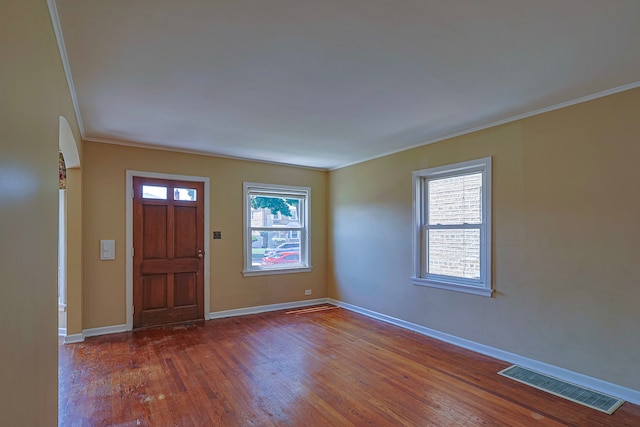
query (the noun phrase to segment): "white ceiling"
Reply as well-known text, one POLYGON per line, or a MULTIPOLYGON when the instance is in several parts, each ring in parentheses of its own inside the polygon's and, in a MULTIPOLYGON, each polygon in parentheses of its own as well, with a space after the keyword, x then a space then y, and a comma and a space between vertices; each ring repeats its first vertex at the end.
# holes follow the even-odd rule
POLYGON ((640 86, 640 0, 144 0, 56 0, 57 8, 84 136, 88 140, 142 144, 235 157, 331 169, 375 157, 604 92, 640 86))

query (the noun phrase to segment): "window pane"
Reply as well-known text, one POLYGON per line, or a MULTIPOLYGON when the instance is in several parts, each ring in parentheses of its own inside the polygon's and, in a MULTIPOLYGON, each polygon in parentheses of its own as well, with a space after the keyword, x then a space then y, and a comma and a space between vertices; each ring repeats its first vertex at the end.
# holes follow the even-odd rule
POLYGON ((167 188, 159 186, 143 185, 142 188, 142 197, 148 199, 160 199, 167 200, 167 188))
POLYGON ((299 231, 286 230, 288 231, 252 231, 252 266, 262 266, 285 267, 294 264, 300 264, 300 242, 299 231))
POLYGON ((309 269, 309 255, 307 251, 309 240, 307 225, 309 213, 309 198, 311 189, 307 187, 300 187, 262 184, 245 182, 243 186, 245 197, 245 240, 244 245, 245 251, 243 275, 248 276, 263 274, 272 274, 296 272, 309 269))
POLYGON ((186 188, 174 188, 174 200, 187 201, 196 201, 197 199, 197 193, 196 189, 186 188))
POLYGON ((251 211, 251 227, 301 227, 300 218, 300 212, 303 207, 304 199, 300 198, 288 198, 265 196, 258 196, 250 195, 251 211))
POLYGON ((477 224, 482 223, 482 208, 481 200, 482 184, 482 173, 475 173, 473 174, 453 177, 428 181, 428 218, 429 224, 443 224, 443 225, 468 223, 469 224, 477 224))
POLYGON ((428 230, 428 273, 449 276, 471 279, 480 279, 480 230, 474 229, 437 229, 439 230, 428 230))

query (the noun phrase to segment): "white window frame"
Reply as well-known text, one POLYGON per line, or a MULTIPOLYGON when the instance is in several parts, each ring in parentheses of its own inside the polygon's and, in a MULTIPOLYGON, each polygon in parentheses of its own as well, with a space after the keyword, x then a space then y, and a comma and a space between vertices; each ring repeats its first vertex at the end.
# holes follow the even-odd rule
MULTIPOLYGON (((492 174, 491 157, 484 158, 420 170, 413 172, 414 217, 413 258, 414 263, 412 280, 412 284, 491 297, 493 293, 491 272, 492 268, 491 256, 492 252, 492 216, 491 212, 492 200, 491 180, 492 174), (480 230, 480 279, 475 280, 458 277, 429 274, 424 251, 428 251, 426 238, 428 219, 428 190, 427 183, 431 180, 460 176, 479 172, 482 173, 482 224, 468 227, 480 230)), ((460 228, 467 228, 466 224, 453 227, 460 228)), ((451 228, 450 225, 443 228, 451 228)))
MULTIPOLYGON (((306 187, 268 184, 251 182, 243 182, 243 209, 244 241, 243 245, 244 253, 244 262, 243 275, 248 276, 310 272, 312 268, 311 264, 310 239, 311 187, 306 187), (301 227, 295 229, 300 234, 300 264, 292 266, 265 267, 252 265, 252 230, 259 230, 271 231, 278 230, 270 227, 251 227, 251 207, 250 196, 257 193, 277 197, 295 197, 304 199, 305 203, 298 216, 301 227)), ((280 230, 288 230, 287 227, 280 230)))

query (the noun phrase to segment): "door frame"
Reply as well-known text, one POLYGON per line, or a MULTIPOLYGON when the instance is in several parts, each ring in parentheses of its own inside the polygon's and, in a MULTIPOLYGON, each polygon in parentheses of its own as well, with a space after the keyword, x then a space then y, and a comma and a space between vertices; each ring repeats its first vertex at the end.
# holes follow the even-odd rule
POLYGON ((208 237, 210 233, 210 177, 180 175, 130 170, 126 170, 126 244, 125 248, 126 256, 126 328, 127 331, 133 330, 133 193, 133 177, 156 178, 161 179, 200 182, 204 183, 204 255, 204 279, 203 283, 204 289, 204 319, 209 321, 210 315, 210 255, 209 257, 210 243, 208 237))

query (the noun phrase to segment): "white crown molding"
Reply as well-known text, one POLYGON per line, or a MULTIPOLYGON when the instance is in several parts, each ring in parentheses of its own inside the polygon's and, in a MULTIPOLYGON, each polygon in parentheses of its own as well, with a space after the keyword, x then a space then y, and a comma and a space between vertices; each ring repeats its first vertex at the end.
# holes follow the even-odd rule
POLYGON ((266 305, 219 311, 210 313, 210 319, 214 319, 239 316, 262 313, 266 312, 303 307, 329 303, 329 298, 320 298, 318 299, 304 300, 295 302, 266 305))
POLYGON ((47 0, 54 31, 57 39, 58 46, 81 136, 84 141, 126 146, 164 151, 192 154, 231 159, 302 168, 316 170, 333 171, 423 146, 509 123, 537 115, 571 106, 640 87, 640 81, 634 82, 614 88, 602 91, 582 97, 514 116, 450 133, 426 140, 410 146, 401 148, 340 165, 326 168, 254 159, 246 157, 225 155, 218 153, 172 147, 168 147, 151 144, 112 140, 101 138, 87 137, 85 131, 79 108, 78 100, 69 63, 55 0, 47 0))
POLYGON ((55 0, 47 0, 50 16, 57 42, 60 55, 67 81, 76 117, 77 122, 81 136, 84 140, 85 136, 84 127, 79 108, 78 100, 67 54, 63 35, 59 19, 59 16, 55 0))
POLYGON ((99 138, 87 137, 80 112, 78 99, 74 84, 58 13, 56 0, 47 0, 51 19, 68 85, 81 136, 84 141, 103 143, 174 152, 257 162, 262 163, 326 171, 333 171, 401 152, 460 136, 523 119, 610 95, 640 87, 640 81, 633 82, 628 84, 557 104, 507 118, 480 125, 432 138, 407 147, 389 151, 383 153, 333 167, 323 168, 255 159, 238 156, 231 156, 212 152, 166 147, 149 144, 110 140, 99 138))
POLYGON ((599 92, 579 98, 564 102, 500 120, 450 133, 421 142, 411 146, 390 151, 360 160, 352 162, 328 169, 329 171, 333 171, 380 158, 390 155, 395 154, 438 142, 457 137, 498 126, 552 111, 564 108, 622 92, 640 87, 640 80, 632 83, 599 92))
POLYGON ((323 171, 327 171, 330 169, 325 168, 301 165, 289 163, 264 160, 257 159, 246 157, 227 155, 213 152, 209 152, 198 150, 156 145, 152 144, 136 142, 115 140, 111 140, 103 138, 83 137, 83 140, 87 142, 99 143, 123 146, 137 148, 179 153, 196 155, 234 160, 245 161, 257 163, 267 164, 313 170, 323 171))
POLYGON ((640 404, 640 391, 615 384, 532 359, 482 344, 461 338, 422 326, 337 300, 329 298, 328 303, 351 311, 425 335, 435 339, 510 363, 519 365, 554 377, 572 383, 628 401, 635 404, 640 404))
POLYGON ((262 160, 245 157, 227 155, 204 151, 161 146, 144 143, 112 140, 101 138, 85 137, 83 133, 83 140, 90 142, 127 146, 139 148, 215 157, 277 165, 324 171, 333 171, 380 158, 417 148, 434 143, 461 136, 524 119, 534 116, 568 107, 593 100, 640 87, 640 80, 632 83, 606 90, 568 101, 496 121, 450 133, 426 140, 410 146, 386 152, 334 167, 325 168, 262 160))

